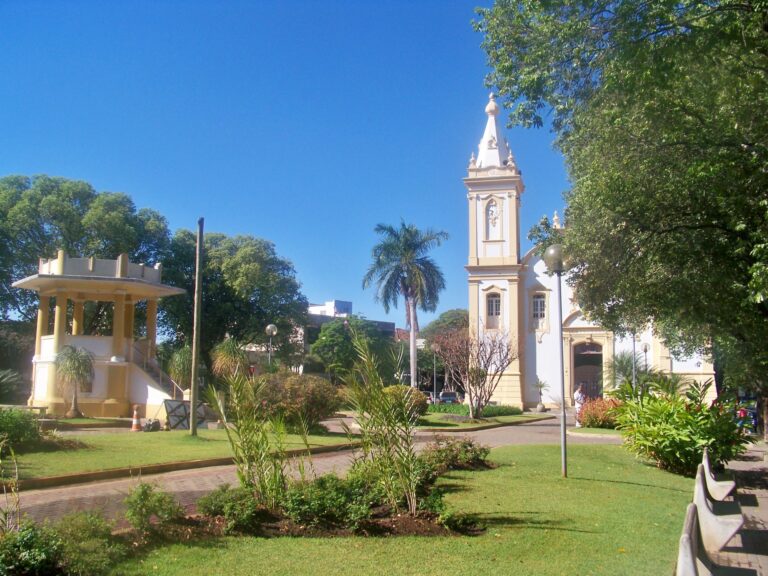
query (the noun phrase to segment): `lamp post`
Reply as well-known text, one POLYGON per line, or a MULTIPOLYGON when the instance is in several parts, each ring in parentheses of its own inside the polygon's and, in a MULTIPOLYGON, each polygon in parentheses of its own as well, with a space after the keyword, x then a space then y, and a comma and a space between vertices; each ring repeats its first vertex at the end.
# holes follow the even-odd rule
POLYGON ((266 327, 265 332, 269 337, 268 361, 268 365, 271 367, 272 343, 272 337, 276 335, 278 331, 276 326, 274 324, 270 324, 266 327))
POLYGON ((560 358, 560 378, 561 404, 561 452, 562 476, 567 479, 567 455, 566 432, 566 406, 564 370, 563 334, 562 315, 561 278, 565 268, 563 260, 563 247, 557 243, 548 247, 544 254, 543 259, 549 271, 557 275, 558 279, 557 285, 558 319, 558 334, 560 358))
POLYGON ((649 346, 648 343, 644 343, 642 347, 644 355, 644 361, 646 374, 648 371, 648 369, 647 354, 649 350, 649 346))
POLYGON ((436 355, 440 350, 440 346, 436 343, 431 343, 431 349, 433 352, 433 403, 437 403, 437 383, 436 360, 436 355))

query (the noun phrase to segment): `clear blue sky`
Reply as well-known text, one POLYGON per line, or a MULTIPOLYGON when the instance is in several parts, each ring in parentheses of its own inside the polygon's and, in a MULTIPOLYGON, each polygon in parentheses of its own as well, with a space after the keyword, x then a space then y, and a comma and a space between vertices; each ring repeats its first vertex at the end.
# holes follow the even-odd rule
MULTIPOLYGON (((0 5, 0 174, 45 174, 89 181, 97 190, 129 193, 138 207, 154 207, 168 218, 171 229, 194 228, 198 217, 205 217, 206 231, 253 235, 274 241, 279 254, 292 261, 310 303, 336 299, 353 301, 355 313, 404 325, 403 304, 387 316, 361 284, 376 237, 373 228, 378 222, 397 225, 401 218, 420 227, 447 230, 451 239, 433 254, 448 282, 437 312, 466 307, 467 203, 463 184, 467 163, 483 132, 488 89, 483 85, 487 69, 480 36, 471 29, 476 1, 275 1, 271 2, 133 1, 128 2, 4 0, 0 5)), ((561 157, 551 147, 552 135, 545 130, 512 130, 507 135, 526 184, 521 216, 522 236, 543 215, 562 208, 562 193, 568 186, 561 157)), ((422 315, 422 326, 435 315, 422 315)))

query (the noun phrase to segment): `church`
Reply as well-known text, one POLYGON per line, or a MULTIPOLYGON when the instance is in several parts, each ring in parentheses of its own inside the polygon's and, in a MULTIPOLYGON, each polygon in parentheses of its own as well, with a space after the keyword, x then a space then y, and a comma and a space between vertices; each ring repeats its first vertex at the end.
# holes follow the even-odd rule
MULTIPOLYGON (((464 181, 467 191, 469 226, 468 282, 470 330, 479 335, 494 332, 507 336, 517 357, 504 373, 494 394, 493 402, 533 409, 539 402, 538 381, 546 384, 541 399, 544 404, 551 407, 561 403, 560 374, 564 374, 566 406, 572 406, 575 389, 581 384, 588 396, 594 397, 602 394, 602 382, 609 382, 609 366, 615 354, 634 351, 647 367, 701 382, 714 378, 713 364, 704 357, 675 358, 665 344, 648 329, 634 336, 620 337, 591 322, 582 312, 564 273, 561 293, 562 313, 560 318, 557 303, 557 276, 548 274, 544 261, 532 250, 521 256, 519 227, 521 202, 525 188, 522 175, 503 133, 499 107, 492 93, 486 108, 487 122, 476 154, 472 154, 464 181), (563 363, 560 359, 558 325, 562 325, 563 363)), ((560 225, 556 212, 552 224, 560 225)), ((714 399, 715 391, 713 385, 709 393, 714 399)))

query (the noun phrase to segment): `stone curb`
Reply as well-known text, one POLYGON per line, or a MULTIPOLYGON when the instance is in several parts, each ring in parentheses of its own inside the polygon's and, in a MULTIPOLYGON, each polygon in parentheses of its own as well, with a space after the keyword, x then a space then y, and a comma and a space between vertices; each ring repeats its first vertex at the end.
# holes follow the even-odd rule
MULTIPOLYGON (((201 460, 181 461, 111 469, 97 471, 19 480, 17 486, 18 491, 49 488, 113 479, 136 477, 147 474, 154 474, 209 467, 229 465, 234 465, 233 457, 221 457, 201 460)), ((359 443, 346 443, 334 445, 313 447, 309 449, 310 454, 319 454, 353 449, 361 445, 359 443)), ((306 454, 307 450, 303 449, 295 449, 286 451, 287 456, 294 456, 306 454)), ((10 490, 10 486, 6 483, 5 488, 10 490)))
POLYGON ((445 428, 423 427, 417 428, 417 432, 421 433, 426 432, 471 432, 510 426, 514 426, 549 420, 557 418, 555 416, 549 416, 541 416, 515 422, 511 422, 503 423, 503 422, 472 427, 460 428, 445 428))

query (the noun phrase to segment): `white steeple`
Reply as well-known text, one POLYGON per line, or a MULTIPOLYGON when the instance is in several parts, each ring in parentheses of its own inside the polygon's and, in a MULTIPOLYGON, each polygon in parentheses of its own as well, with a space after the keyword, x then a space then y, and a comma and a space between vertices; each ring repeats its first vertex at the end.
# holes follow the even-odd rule
POLYGON ((495 101, 495 96, 492 92, 489 96, 489 101, 485 109, 488 119, 484 133, 479 145, 477 157, 475 161, 475 168, 479 169, 483 169, 495 167, 500 168, 509 166, 514 168, 514 161, 507 142, 503 137, 502 128, 499 123, 499 107, 495 101))

